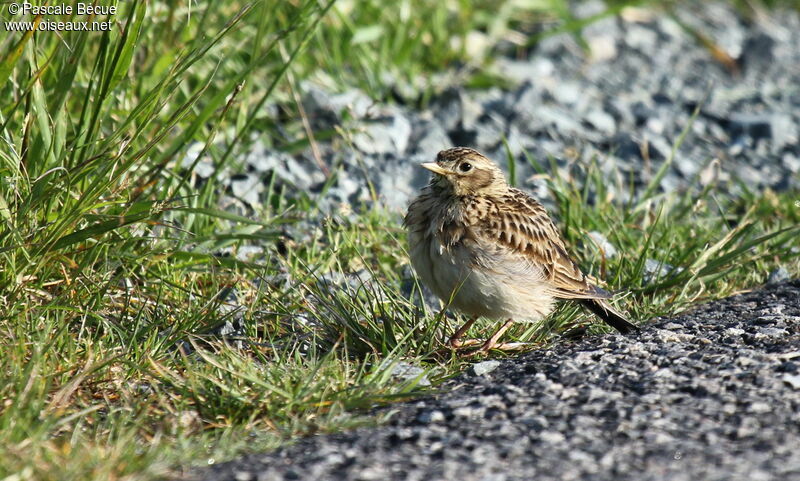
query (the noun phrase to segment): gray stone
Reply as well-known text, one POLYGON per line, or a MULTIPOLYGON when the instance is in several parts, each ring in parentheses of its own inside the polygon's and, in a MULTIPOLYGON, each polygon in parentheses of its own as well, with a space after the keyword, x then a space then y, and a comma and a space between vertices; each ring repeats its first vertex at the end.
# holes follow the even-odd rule
POLYGON ((436 120, 441 127, 447 132, 454 130, 462 123, 462 92, 454 87, 445 91, 433 101, 433 110, 436 120))
POLYGON ((366 116, 374 103, 366 94, 359 90, 353 89, 337 94, 333 94, 324 89, 309 82, 303 82, 302 87, 305 92, 303 102, 306 113, 316 120, 321 118, 327 122, 342 121, 344 113, 355 118, 361 118, 366 116))
POLYGON ((548 60, 544 62, 534 62, 527 60, 519 60, 502 57, 496 60, 492 67, 501 75, 505 78, 518 83, 522 83, 531 81, 535 81, 549 75, 552 71, 553 67, 552 63, 548 60))
POLYGON ((798 130, 795 121, 789 116, 784 114, 768 113, 753 114, 745 113, 733 113, 729 121, 729 130, 733 138, 746 137, 755 142, 762 140, 772 140, 772 152, 777 153, 786 145, 798 143, 798 130))
POLYGON ((382 170, 375 181, 381 202, 392 209, 404 212, 410 202, 429 181, 430 172, 418 166, 423 162, 430 162, 432 158, 425 156, 419 155, 412 157, 411 161, 403 164, 392 163, 382 170))
POLYGON ((201 178, 209 178, 215 173, 216 168, 212 160, 207 156, 198 160, 199 155, 202 151, 205 145, 195 142, 188 147, 185 155, 181 163, 181 167, 188 169, 196 162, 193 173, 201 178))
POLYGON ((312 161, 306 160, 302 163, 290 156, 285 156, 285 170, 280 169, 275 171, 279 177, 289 182, 293 185, 302 190, 309 190, 315 185, 324 182, 325 176, 312 161))
POLYGON ((259 206, 261 202, 261 194, 264 190, 264 186, 260 178, 254 175, 246 174, 241 174, 231 177, 230 182, 231 190, 233 195, 251 206, 259 206))
POLYGON ((483 376, 490 373, 496 369, 501 365, 500 361, 493 360, 489 360, 476 363, 471 366, 471 371, 474 375, 479 376, 483 376))
POLYGON ((264 247, 259 245, 243 245, 236 248, 235 255, 238 260, 245 262, 251 262, 258 258, 262 257, 264 253, 264 247))
POLYGON ((550 91, 556 101, 560 104, 567 106, 572 106, 578 103, 582 98, 585 93, 584 87, 575 82, 567 81, 563 81, 555 84, 550 91))
POLYGON ((299 160, 286 153, 269 149, 258 145, 246 155, 245 160, 256 172, 263 173, 274 172, 278 179, 304 191, 308 190, 314 185, 324 182, 325 176, 313 161, 303 158, 299 160))
POLYGON ((607 135, 613 135, 616 130, 616 122, 612 116, 603 110, 597 109, 593 109, 588 112, 585 117, 586 121, 599 131, 607 135))
POLYGON ((435 158, 436 154, 440 151, 452 147, 450 139, 447 133, 438 121, 432 120, 423 120, 415 122, 412 130, 415 132, 411 144, 411 150, 415 153, 422 154, 423 157, 429 161, 435 158))
POLYGON ((460 123, 463 128, 470 129, 474 129, 475 125, 485 112, 483 103, 473 97, 471 93, 467 92, 462 92, 461 97, 461 112, 460 123))
POLYGON ((798 124, 790 115, 784 114, 775 114, 771 120, 772 144, 772 153, 778 154, 786 146, 793 145, 797 145, 800 140, 798 133, 798 124))
POLYGON ((784 267, 780 267, 770 272, 767 280, 767 284, 778 284, 786 281, 790 279, 791 277, 790 273, 784 267))
POLYGON ((235 197, 223 194, 219 196, 217 204, 221 210, 232 213, 236 215, 245 217, 251 214, 251 208, 248 206, 241 200, 235 197))
POLYGON ((800 173, 800 157, 788 152, 787 152, 782 156, 782 161, 784 166, 789 173, 794 174, 800 173))
POLYGON ((625 36, 625 41, 627 45, 634 49, 637 49, 643 52, 651 52, 654 50, 657 39, 657 33, 651 29, 642 26, 632 25, 627 30, 625 36))
POLYGON ((596 231, 592 231, 587 234, 594 246, 599 249, 602 254, 607 258, 611 259, 617 256, 618 252, 614 245, 601 233, 596 231))
POLYGON ((437 410, 431 411, 424 411, 417 416, 417 421, 424 424, 440 423, 446 420, 445 415, 441 411, 437 410))
POLYGON ((674 161, 675 168, 681 175, 685 179, 691 179, 698 173, 700 169, 700 165, 691 158, 682 156, 678 156, 674 161))
POLYGON ((496 116, 488 116, 481 121, 475 124, 475 138, 474 143, 480 150, 488 150, 496 148, 501 142, 505 133, 504 121, 500 118, 496 116))
POLYGON ((537 130, 545 130, 551 126, 561 133, 567 135, 578 135, 585 134, 585 130, 575 118, 574 114, 563 108, 547 105, 542 105, 531 112, 525 112, 522 114, 523 118, 527 116, 531 128, 537 130))
POLYGON ((358 124, 352 137, 353 143, 359 150, 367 154, 386 154, 403 155, 406 151, 411 133, 411 124, 404 114, 397 109, 388 109, 383 116, 365 119, 358 124))
POLYGON ((796 390, 800 390, 800 374, 784 374, 782 379, 785 384, 796 390))
POLYGON ((394 365, 391 372, 392 376, 396 377, 406 382, 414 382, 419 386, 430 386, 431 382, 427 379, 426 370, 420 367, 409 364, 407 363, 401 362, 394 365))
POLYGON ((651 283, 661 279, 669 275, 674 269, 674 267, 666 263, 651 259, 646 259, 644 269, 643 277, 646 283, 651 283))
POLYGON ((355 294, 361 291, 367 291, 372 292, 376 290, 373 285, 374 281, 372 274, 365 268, 355 272, 345 273, 338 271, 331 271, 320 275, 317 279, 317 286, 324 291, 340 288, 351 294, 355 294))

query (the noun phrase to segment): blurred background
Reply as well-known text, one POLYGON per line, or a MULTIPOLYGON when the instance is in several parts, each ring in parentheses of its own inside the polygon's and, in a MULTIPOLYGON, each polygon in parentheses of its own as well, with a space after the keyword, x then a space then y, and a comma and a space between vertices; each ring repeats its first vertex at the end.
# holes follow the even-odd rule
MULTIPOLYGON (((0 476, 10 479, 155 479, 251 450, 276 447, 298 436, 373 422, 364 409, 410 397, 463 369, 463 361, 438 352, 452 318, 416 281, 408 262, 400 215, 428 176, 415 165, 454 145, 475 147, 501 163, 511 183, 535 195, 550 209, 585 269, 622 293, 622 304, 637 321, 678 312, 693 304, 798 276, 800 194, 800 6, 796 1, 404 0, 302 0, 198 3, 131 0, 117 3, 117 14, 93 17, 21 15, 0 4, 0 365, 0 476), (7 22, 110 21, 111 31, 18 31, 7 22)), ((511 337, 545 345, 566 328, 592 321, 567 305, 541 325, 516 327, 511 337)))

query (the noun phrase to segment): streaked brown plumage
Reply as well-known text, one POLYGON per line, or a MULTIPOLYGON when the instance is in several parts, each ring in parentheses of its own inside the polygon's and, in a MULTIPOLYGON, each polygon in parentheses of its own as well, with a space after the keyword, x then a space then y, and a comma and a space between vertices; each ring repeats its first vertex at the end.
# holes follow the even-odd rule
POLYGON ((495 346, 497 340, 513 321, 524 322, 536 321, 548 315, 556 299, 570 299, 578 301, 618 331, 626 333, 637 328, 606 302, 610 294, 593 284, 570 257, 558 231, 539 202, 520 190, 509 187, 501 170, 492 161, 473 149, 458 147, 439 152, 436 162, 421 165, 434 173, 430 183, 410 205, 404 223, 408 230, 412 264, 423 282, 438 296, 451 306, 469 316, 470 320, 452 336, 451 345, 458 347, 465 345, 459 339, 477 317, 508 320, 477 352, 483 352, 495 346))

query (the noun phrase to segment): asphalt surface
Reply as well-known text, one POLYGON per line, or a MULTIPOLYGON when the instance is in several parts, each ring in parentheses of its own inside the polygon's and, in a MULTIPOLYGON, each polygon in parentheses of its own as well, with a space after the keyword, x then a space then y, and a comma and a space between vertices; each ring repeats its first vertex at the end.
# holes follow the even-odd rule
POLYGON ((610 335, 561 342, 554 347, 478 367, 494 369, 478 376, 474 368, 442 386, 442 394, 390 407, 397 411, 386 425, 302 439, 295 444, 270 453, 256 454, 195 471, 192 479, 203 480, 533 480, 800 480, 800 280, 793 280, 701 306, 679 316, 654 321, 636 335, 610 335))

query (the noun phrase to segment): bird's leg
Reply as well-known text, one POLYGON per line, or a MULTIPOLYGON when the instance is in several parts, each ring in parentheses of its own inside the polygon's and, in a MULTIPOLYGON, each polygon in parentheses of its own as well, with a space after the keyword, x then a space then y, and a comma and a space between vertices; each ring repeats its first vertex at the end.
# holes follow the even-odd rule
POLYGON ((476 317, 472 317, 465 322, 460 328, 455 331, 448 341, 448 345, 452 348, 457 349, 477 344, 481 341, 471 340, 463 341, 460 339, 465 333, 475 322, 477 318, 476 317))
POLYGON ((470 357, 481 353, 485 353, 494 348, 503 349, 505 348, 509 350, 521 348, 520 343, 497 344, 497 342, 502 336, 511 326, 514 322, 513 319, 508 319, 490 338, 486 340, 480 348, 468 354, 470 357))

